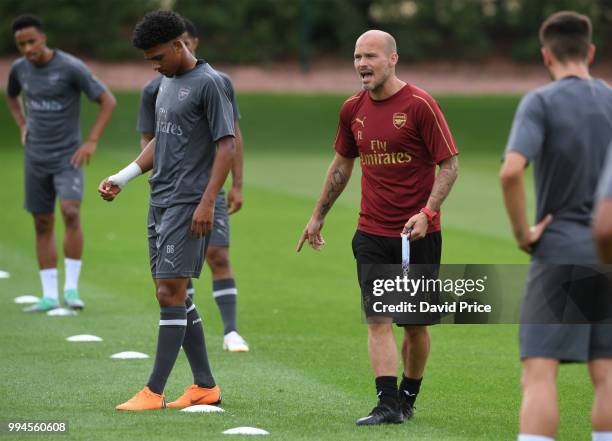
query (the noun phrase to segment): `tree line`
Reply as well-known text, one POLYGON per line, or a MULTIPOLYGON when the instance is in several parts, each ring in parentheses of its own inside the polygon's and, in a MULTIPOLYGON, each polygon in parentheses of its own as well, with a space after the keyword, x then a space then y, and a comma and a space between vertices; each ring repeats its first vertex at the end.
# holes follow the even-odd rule
POLYGON ((276 61, 301 59, 305 62, 318 57, 351 58, 355 38, 367 28, 385 29, 396 37, 401 59, 405 61, 445 60, 479 60, 499 56, 521 61, 531 61, 539 58, 538 27, 545 17, 558 10, 571 9, 587 14, 594 23, 594 41, 598 46, 598 59, 605 59, 612 51, 612 0, 77 0, 0 0, 0 55, 8 56, 16 53, 10 27, 12 18, 22 13, 33 13, 43 18, 51 45, 82 56, 107 60, 137 59, 141 55, 131 47, 130 38, 134 24, 148 11, 162 7, 170 8, 190 18, 200 30, 202 52, 210 61, 229 63, 266 63, 276 61))

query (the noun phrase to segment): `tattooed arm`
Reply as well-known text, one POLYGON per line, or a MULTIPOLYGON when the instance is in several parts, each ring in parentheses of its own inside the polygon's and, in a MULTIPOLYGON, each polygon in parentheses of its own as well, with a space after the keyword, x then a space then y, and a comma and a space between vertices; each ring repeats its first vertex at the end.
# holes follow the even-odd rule
POLYGON ((453 156, 443 161, 439 165, 440 169, 435 179, 433 187, 429 198, 426 207, 434 211, 439 211, 443 202, 448 195, 458 175, 459 165, 457 156, 453 156))
MULTIPOLYGON (((439 165, 440 169, 436 177, 428 200, 426 206, 430 210, 438 212, 443 202, 448 195, 458 175, 459 165, 456 155, 442 161, 439 165)), ((411 240, 417 240, 423 238, 427 234, 428 224, 428 219, 426 215, 422 213, 418 213, 410 218, 405 225, 403 232, 405 235, 411 229, 410 236, 411 240)))
POLYGON ((340 155, 336 154, 328 170, 326 179, 322 193, 317 203, 313 212, 313 216, 323 220, 335 201, 345 188, 351 175, 354 163, 354 158, 347 158, 340 155))
POLYGON ((324 223, 324 219, 334 203, 346 186, 353 170, 354 162, 355 158, 348 158, 336 153, 336 154, 328 170, 323 190, 314 208, 313 213, 298 242, 297 249, 298 253, 306 240, 313 249, 318 250, 325 242, 320 233, 324 223))

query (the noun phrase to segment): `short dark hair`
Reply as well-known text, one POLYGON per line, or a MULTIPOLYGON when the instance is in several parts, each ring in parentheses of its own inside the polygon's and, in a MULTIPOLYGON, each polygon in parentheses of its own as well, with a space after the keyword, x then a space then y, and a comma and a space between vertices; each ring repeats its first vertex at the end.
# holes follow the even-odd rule
POLYGON ((584 60, 588 57, 588 52, 592 39, 592 25, 590 20, 587 16, 571 11, 560 11, 548 17, 541 26, 539 35, 541 44, 550 49, 555 58, 562 62, 580 60, 584 60))
POLYGON ((193 38, 197 38, 198 36, 198 30, 194 23, 192 21, 185 17, 183 17, 184 22, 186 31, 189 35, 189 36, 193 38))
POLYGON ((42 29, 42 23, 41 19, 33 15, 27 14, 16 17, 12 23, 12 29, 13 33, 25 28, 29 27, 33 27, 41 31, 42 29))
POLYGON ((158 10, 147 14, 139 21, 134 29, 132 39, 132 44, 137 48, 143 50, 147 50, 158 45, 169 42, 177 38, 185 32, 185 25, 182 17, 172 11, 162 10, 158 10))

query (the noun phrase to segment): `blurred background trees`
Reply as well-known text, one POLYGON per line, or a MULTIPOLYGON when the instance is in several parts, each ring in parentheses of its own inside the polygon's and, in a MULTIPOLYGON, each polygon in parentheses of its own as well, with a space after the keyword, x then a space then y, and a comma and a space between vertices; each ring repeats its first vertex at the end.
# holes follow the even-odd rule
POLYGON ((210 61, 229 63, 262 63, 301 59, 306 64, 310 59, 329 58, 350 58, 355 38, 367 28, 379 28, 390 32, 397 38, 402 61, 457 60, 482 60, 493 57, 507 57, 521 62, 539 59, 537 32, 541 21, 550 13, 564 9, 576 10, 590 16, 593 22, 599 59, 605 59, 612 55, 612 0, 0 0, 0 55, 16 54, 10 28, 11 19, 21 13, 33 13, 44 19, 51 45, 79 55, 92 58, 122 60, 141 56, 131 46, 130 37, 133 26, 145 12, 159 8, 170 8, 192 19, 201 31, 202 52, 210 61))

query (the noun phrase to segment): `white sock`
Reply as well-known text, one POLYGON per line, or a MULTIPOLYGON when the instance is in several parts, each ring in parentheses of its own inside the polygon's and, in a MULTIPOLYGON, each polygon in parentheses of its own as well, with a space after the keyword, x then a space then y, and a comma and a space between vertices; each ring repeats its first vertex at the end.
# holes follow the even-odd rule
POLYGON ((75 289, 75 291, 78 287, 78 282, 82 263, 81 260, 69 259, 71 258, 65 258, 65 281, 64 290, 75 289))
POLYGON ((52 268, 50 269, 46 269, 40 270, 40 275, 43 292, 43 297, 45 297, 57 300, 58 298, 58 274, 56 268, 52 268))
POLYGON ((593 432, 592 435, 592 441, 612 441, 612 432, 593 432))
POLYGON ((554 438, 546 437, 548 436, 537 435, 523 434, 519 434, 517 440, 520 441, 554 441, 554 438))

